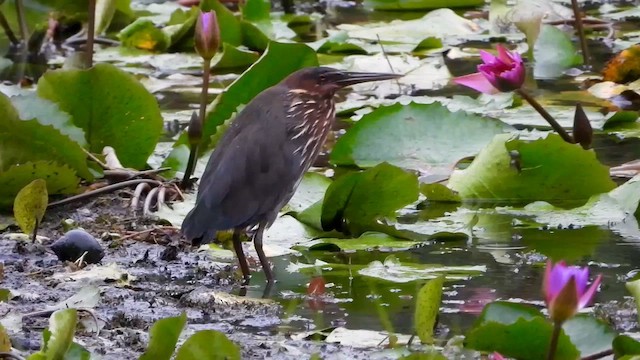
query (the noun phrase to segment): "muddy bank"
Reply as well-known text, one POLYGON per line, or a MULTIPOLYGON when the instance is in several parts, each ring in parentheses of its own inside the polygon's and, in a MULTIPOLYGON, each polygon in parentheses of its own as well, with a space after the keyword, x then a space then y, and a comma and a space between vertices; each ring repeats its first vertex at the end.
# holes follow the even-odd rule
MULTIPOLYGON (((221 331, 242 347, 243 358, 301 359, 318 352, 324 359, 355 358, 369 358, 375 350, 364 351, 347 347, 304 340, 292 340, 287 325, 281 319, 283 312, 281 306, 273 300, 238 296, 240 289, 236 267, 229 264, 213 262, 205 253, 198 252, 180 239, 180 234, 164 224, 135 215, 129 209, 129 193, 123 191, 113 195, 107 195, 82 203, 71 204, 48 211, 39 232, 39 241, 35 244, 17 235, 17 228, 11 227, 0 233, 0 262, 4 262, 4 277, 0 283, 0 289, 8 289, 11 294, 8 301, 0 302, 0 317, 5 320, 9 317, 41 311, 60 303, 80 292, 90 293, 95 288, 94 300, 83 298, 77 303, 80 308, 89 303, 100 325, 85 313, 88 328, 79 327, 75 340, 104 359, 136 359, 144 350, 148 341, 148 328, 158 319, 186 312, 189 320, 183 338, 196 330, 213 329, 221 331), (71 264, 61 264, 49 246, 65 232, 64 222, 82 228, 96 237, 104 248, 105 255, 101 263, 80 269, 71 264), (163 231, 143 231, 163 226, 163 231)), ((25 354, 35 352, 41 345, 41 332, 48 324, 48 315, 27 317, 8 327, 14 348, 23 350, 25 354)))

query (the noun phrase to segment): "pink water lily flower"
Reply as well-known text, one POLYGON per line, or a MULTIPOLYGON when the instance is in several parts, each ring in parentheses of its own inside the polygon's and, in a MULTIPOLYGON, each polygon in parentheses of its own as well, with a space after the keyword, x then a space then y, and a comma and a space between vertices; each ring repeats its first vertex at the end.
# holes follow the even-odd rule
POLYGON ((509 51, 501 45, 497 45, 498 57, 485 51, 480 51, 480 53, 483 64, 477 66, 480 72, 455 78, 452 80, 458 84, 469 87, 482 93, 493 94, 500 92, 510 92, 518 89, 523 85, 525 78, 525 69, 523 61, 521 57, 518 53, 509 51))
POLYGON ((200 56, 205 59, 211 59, 216 53, 220 45, 220 31, 215 10, 207 12, 201 12, 198 17, 195 28, 195 48, 200 56))
POLYGON ((573 316, 581 309, 587 306, 593 298, 601 281, 602 274, 598 276, 588 288, 589 271, 587 267, 567 266, 563 260, 554 265, 548 260, 545 274, 543 288, 545 299, 551 319, 557 323, 562 323, 573 316))

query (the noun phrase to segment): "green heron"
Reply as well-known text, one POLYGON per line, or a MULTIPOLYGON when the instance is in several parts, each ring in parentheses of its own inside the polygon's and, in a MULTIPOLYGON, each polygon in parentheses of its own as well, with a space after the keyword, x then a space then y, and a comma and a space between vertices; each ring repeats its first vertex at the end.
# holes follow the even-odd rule
POLYGON ((326 67, 314 67, 296 71, 278 84, 261 92, 239 113, 226 132, 211 155, 200 182, 195 205, 183 221, 182 231, 186 238, 195 245, 212 240, 218 230, 233 230, 233 244, 244 278, 248 281, 250 273, 241 242, 241 234, 258 226, 253 236, 254 245, 268 282, 273 282, 273 275, 262 247, 263 233, 275 220, 279 212, 293 195, 303 176, 318 155, 335 118, 334 94, 343 87, 364 82, 393 79, 402 76, 397 74, 348 72, 326 67))

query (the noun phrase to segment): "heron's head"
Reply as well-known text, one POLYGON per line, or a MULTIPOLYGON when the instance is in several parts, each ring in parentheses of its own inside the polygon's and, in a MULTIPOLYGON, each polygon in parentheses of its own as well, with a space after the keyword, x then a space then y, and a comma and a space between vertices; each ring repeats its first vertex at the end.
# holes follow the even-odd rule
POLYGON ((299 70, 293 73, 283 80, 283 83, 288 86, 291 90, 296 90, 319 96, 333 96, 336 91, 344 87, 360 83, 392 79, 402 77, 402 75, 387 73, 378 73, 356 72, 343 71, 327 67, 312 67, 299 70))

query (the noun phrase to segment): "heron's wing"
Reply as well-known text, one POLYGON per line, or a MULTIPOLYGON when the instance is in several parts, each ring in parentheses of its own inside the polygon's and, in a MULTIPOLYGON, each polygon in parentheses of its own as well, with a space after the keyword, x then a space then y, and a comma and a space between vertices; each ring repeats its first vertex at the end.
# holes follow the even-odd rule
POLYGON ((218 230, 249 226, 270 219, 279 209, 281 203, 295 185, 299 172, 295 165, 299 162, 289 148, 282 107, 272 106, 261 108, 254 104, 259 103, 272 105, 272 102, 262 102, 257 98, 240 113, 215 150, 200 181, 200 186, 196 206, 183 222, 183 230, 188 238, 194 238, 210 234, 218 230))

